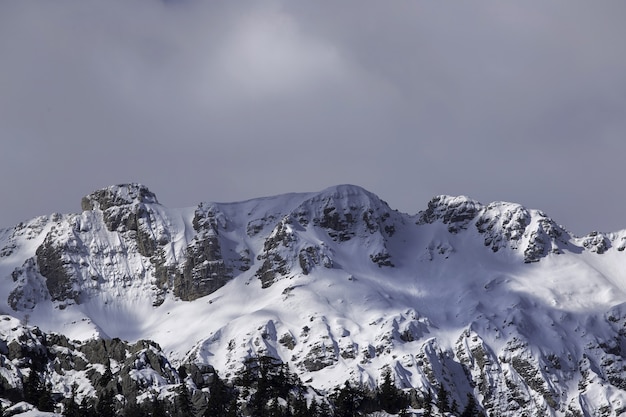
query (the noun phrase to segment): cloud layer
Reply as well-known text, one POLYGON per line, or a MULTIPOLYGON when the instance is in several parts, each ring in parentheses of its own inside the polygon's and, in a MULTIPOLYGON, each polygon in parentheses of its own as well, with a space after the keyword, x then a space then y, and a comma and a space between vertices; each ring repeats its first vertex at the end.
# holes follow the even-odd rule
POLYGON ((1 225, 8 226, 38 214, 78 211, 80 196, 100 187, 129 180, 146 183, 168 206, 189 206, 203 200, 232 201, 292 191, 315 191, 339 183, 354 183, 368 188, 402 211, 416 213, 435 194, 466 194, 483 201, 508 200, 542 209, 576 233, 626 228, 621 208, 626 200, 621 188, 622 158, 626 153, 626 51, 624 47, 626 5, 620 2, 550 1, 398 2, 393 5, 374 1, 320 2, 204 2, 197 0, 68 0, 23 2, 11 0, 0 3, 0 157, 1 225))

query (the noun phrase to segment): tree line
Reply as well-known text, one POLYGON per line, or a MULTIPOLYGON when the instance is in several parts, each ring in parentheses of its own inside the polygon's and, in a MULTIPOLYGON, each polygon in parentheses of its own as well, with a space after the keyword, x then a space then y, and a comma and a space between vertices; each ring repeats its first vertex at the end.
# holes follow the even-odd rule
POLYGON ((67 417, 288 417, 356 417, 383 411, 403 417, 412 415, 409 408, 421 409, 420 416, 427 417, 447 416, 452 415, 462 417, 485 417, 474 396, 468 393, 466 404, 462 408, 452 401, 449 394, 441 384, 434 395, 429 391, 419 394, 414 390, 408 393, 398 388, 394 382, 390 370, 384 372, 381 383, 373 389, 364 385, 347 381, 327 395, 321 395, 303 385, 297 374, 290 371, 288 365, 277 359, 267 356, 248 358, 232 381, 224 381, 216 371, 208 382, 208 395, 194 397, 193 384, 187 386, 184 370, 179 370, 182 382, 165 396, 154 395, 138 402, 136 398, 126 398, 109 388, 114 378, 108 362, 97 384, 98 398, 86 398, 78 402, 75 385, 70 397, 54 400, 50 385, 43 384, 38 372, 33 368, 23 383, 21 399, 35 406, 41 411, 61 411, 67 417))

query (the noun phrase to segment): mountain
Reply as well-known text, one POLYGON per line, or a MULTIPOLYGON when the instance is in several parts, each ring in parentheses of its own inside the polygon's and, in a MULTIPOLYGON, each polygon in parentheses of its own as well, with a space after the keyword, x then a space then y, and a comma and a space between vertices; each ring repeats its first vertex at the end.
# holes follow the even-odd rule
POLYGON ((122 184, 95 191, 81 200, 82 213, 43 216, 0 231, 0 383, 12 405, 17 403, 32 370, 49 383, 57 401, 74 396, 83 399, 98 396, 99 382, 108 369, 114 380, 101 385, 140 402, 174 395, 177 385, 186 385, 199 405, 210 397, 209 383, 217 376, 236 385, 245 364, 264 357, 282 365, 307 386, 306 397, 323 402, 348 380, 356 386, 375 388, 390 374, 396 385, 411 395, 411 410, 421 416, 431 399, 435 410, 460 415, 470 400, 489 416, 618 416, 626 411, 626 231, 576 237, 542 212, 511 203, 497 202, 485 205, 466 197, 437 196, 415 216, 395 211, 375 195, 357 186, 341 185, 315 193, 297 193, 233 203, 202 203, 193 208, 171 209, 160 205, 155 194, 140 184, 122 184))

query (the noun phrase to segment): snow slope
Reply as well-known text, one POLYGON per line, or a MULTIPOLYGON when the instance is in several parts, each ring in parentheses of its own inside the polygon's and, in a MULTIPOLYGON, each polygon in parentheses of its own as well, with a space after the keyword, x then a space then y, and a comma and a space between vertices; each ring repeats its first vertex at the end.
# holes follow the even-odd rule
POLYGON ((290 194, 236 203, 201 203, 196 208, 168 209, 145 187, 135 183, 101 189, 84 198, 82 214, 43 216, 0 233, 0 312, 76 340, 98 337, 157 341, 174 364, 191 363, 215 366, 224 377, 233 377, 246 357, 268 355, 282 360, 308 384, 327 391, 349 379, 374 385, 385 369, 391 369, 399 386, 435 393, 442 384, 461 406, 470 392, 487 411, 513 416, 526 409, 529 415, 618 415, 626 410, 626 304, 626 231, 575 237, 541 212, 503 201, 484 205, 465 197, 433 197, 426 209, 415 215, 401 214, 364 189, 344 184, 315 193, 290 194))

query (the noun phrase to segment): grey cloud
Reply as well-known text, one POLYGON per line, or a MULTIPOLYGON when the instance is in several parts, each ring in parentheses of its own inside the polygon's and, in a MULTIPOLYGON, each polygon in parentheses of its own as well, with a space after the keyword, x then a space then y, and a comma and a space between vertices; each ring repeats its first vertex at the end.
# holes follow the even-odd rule
POLYGON ((423 208, 432 194, 466 194, 484 201, 507 199, 542 209, 578 233, 626 227, 621 211, 621 155, 625 155, 626 57, 622 43, 626 33, 621 21, 626 9, 620 2, 592 4, 583 1, 447 2, 293 2, 281 1, 249 2, 60 0, 0 3, 0 133, 3 139, 0 157, 1 225, 9 225, 28 217, 54 211, 77 211, 80 197, 98 187, 125 181, 142 181, 152 188, 166 205, 191 206, 201 200, 235 200, 285 192, 317 190, 338 183, 357 183, 380 195, 394 207, 411 213, 423 208))

